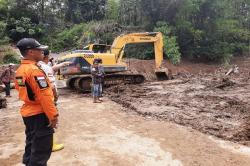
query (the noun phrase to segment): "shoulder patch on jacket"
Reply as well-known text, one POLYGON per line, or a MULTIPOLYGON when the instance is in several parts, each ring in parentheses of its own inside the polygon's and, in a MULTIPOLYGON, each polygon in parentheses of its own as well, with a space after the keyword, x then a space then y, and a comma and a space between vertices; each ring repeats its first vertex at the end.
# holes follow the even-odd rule
POLYGON ((23 77, 16 77, 17 82, 18 86, 25 86, 25 83, 23 81, 23 77))
POLYGON ((36 80, 40 88, 40 89, 44 89, 48 87, 49 87, 49 83, 48 85, 46 78, 43 76, 35 76, 35 80, 36 80))

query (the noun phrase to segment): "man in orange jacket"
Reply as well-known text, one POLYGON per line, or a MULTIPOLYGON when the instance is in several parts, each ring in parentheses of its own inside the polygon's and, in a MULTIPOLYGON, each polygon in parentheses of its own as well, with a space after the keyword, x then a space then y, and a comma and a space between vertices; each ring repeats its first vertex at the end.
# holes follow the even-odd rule
POLYGON ((15 86, 19 93, 19 97, 24 103, 20 110, 25 126, 26 141, 25 152, 23 156, 23 163, 27 166, 46 166, 51 154, 52 148, 52 142, 54 130, 58 122, 58 113, 56 108, 54 104, 54 99, 52 89, 48 79, 45 74, 36 64, 38 62, 42 60, 44 56, 43 51, 49 47, 42 45, 34 39, 30 38, 25 38, 21 40, 16 44, 24 58, 21 63, 20 67, 17 69, 15 79, 15 86))

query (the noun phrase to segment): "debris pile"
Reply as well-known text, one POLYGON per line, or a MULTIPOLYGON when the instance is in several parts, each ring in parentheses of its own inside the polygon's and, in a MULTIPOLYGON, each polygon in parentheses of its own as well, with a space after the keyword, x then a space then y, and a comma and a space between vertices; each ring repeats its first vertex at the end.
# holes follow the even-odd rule
MULTIPOLYGON (((185 126, 189 126, 204 133, 206 133, 228 140, 239 142, 250 146, 250 105, 249 101, 250 95, 250 88, 249 69, 237 67, 237 72, 232 72, 235 70, 228 70, 220 67, 212 69, 210 69, 207 73, 205 68, 199 69, 200 68, 194 65, 191 71, 187 66, 185 68, 180 66, 179 69, 171 68, 171 70, 175 72, 175 79, 161 82, 157 82, 150 80, 144 84, 139 86, 135 85, 121 85, 109 88, 106 92, 111 99, 123 106, 124 111, 132 111, 144 116, 149 116, 157 119, 171 121, 185 126), (196 67, 196 72, 193 71, 196 67)), ((144 65, 138 65, 139 61, 135 61, 133 68, 137 73, 142 72, 146 75, 153 74, 153 70, 149 70, 149 66, 154 64, 151 62, 143 62, 144 65)))

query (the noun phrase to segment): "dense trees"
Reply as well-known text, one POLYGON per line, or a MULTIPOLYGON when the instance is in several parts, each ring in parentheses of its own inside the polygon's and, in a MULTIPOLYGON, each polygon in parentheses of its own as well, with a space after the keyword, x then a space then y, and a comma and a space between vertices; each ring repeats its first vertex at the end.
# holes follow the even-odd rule
POLYGON ((65 17, 67 21, 75 23, 79 23, 86 22, 94 20, 102 20, 105 14, 105 0, 65 0, 65 4, 66 10, 65 17))
MULTIPOLYGON (((47 43, 55 50, 68 49, 91 42, 102 42, 110 44, 114 37, 121 33, 140 31, 150 31, 157 30, 165 32, 166 48, 168 56, 178 62, 179 56, 179 52, 185 57, 206 60, 219 60, 226 61, 233 55, 242 55, 249 54, 250 26, 250 0, 152 0, 52 0, 0 0, 0 44, 5 42, 15 42, 23 37, 34 37, 47 43)), ((151 52, 147 49, 145 55, 151 52)))

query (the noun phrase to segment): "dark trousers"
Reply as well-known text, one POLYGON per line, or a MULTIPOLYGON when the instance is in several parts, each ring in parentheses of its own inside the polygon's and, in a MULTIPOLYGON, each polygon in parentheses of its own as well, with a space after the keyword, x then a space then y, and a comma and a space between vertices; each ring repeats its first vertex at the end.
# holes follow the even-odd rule
POLYGON ((40 114, 28 117, 23 117, 23 120, 26 128, 25 131, 26 137, 26 141, 25 152, 23 156, 23 163, 27 166, 47 166, 47 162, 49 159, 51 154, 53 141, 53 135, 54 131, 52 127, 47 127, 49 123, 48 119, 45 114, 40 114))
POLYGON ((7 97, 8 96, 10 95, 10 82, 8 83, 4 83, 5 87, 5 91, 7 97))

